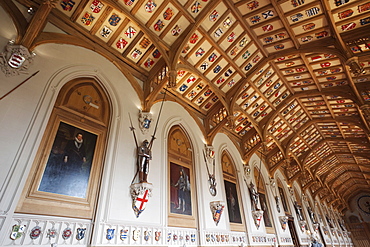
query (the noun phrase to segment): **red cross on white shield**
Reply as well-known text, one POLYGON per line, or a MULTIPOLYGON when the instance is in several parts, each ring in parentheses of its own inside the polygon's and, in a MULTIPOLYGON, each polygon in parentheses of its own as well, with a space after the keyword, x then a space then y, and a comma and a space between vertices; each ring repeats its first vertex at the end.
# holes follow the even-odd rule
POLYGON ((136 200, 135 205, 139 210, 143 210, 145 209, 145 205, 148 201, 148 195, 149 191, 147 190, 146 190, 138 196, 136 200))

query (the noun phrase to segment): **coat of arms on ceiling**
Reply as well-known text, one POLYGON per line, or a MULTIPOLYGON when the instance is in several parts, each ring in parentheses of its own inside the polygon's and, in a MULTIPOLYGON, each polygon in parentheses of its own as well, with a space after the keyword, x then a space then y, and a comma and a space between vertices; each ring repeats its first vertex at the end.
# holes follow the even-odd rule
POLYGON ((21 45, 16 45, 15 46, 14 41, 10 41, 6 46, 4 52, 0 53, 0 65, 1 69, 5 74, 7 76, 13 76, 18 75, 21 73, 27 73, 27 71, 31 63, 33 62, 34 54, 29 52, 27 48, 21 45))

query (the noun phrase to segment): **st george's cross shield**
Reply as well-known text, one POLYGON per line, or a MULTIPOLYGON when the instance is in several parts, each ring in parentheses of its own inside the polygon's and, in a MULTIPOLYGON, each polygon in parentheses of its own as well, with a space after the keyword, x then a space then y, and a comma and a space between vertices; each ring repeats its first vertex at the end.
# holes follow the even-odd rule
POLYGON ((145 209, 148 201, 151 194, 152 188, 152 184, 146 183, 137 183, 131 185, 131 189, 132 205, 134 212, 137 218, 145 209))
POLYGON ((134 38, 132 37, 136 34, 136 30, 132 27, 131 26, 125 31, 125 35, 129 38, 134 38))
POLYGON ((235 84, 235 80, 233 79, 232 79, 227 83, 229 87, 231 87, 235 84))

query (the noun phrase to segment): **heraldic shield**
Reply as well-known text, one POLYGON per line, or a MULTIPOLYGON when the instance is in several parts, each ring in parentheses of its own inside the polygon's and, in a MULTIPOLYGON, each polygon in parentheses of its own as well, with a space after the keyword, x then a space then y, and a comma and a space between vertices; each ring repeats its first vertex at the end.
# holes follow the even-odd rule
POLYGON ((13 240, 19 239, 23 235, 26 228, 26 225, 13 225, 11 235, 10 233, 10 238, 13 240))
POLYGON ((137 218, 145 209, 148 201, 148 200, 152 193, 152 184, 143 182, 144 183, 136 183, 131 185, 130 188, 131 189, 132 205, 134 212, 137 218))
POLYGON ((212 201, 214 202, 210 202, 210 208, 212 212, 213 216, 213 219, 217 226, 221 218, 221 216, 223 212, 224 206, 225 208, 225 203, 220 201, 212 201))

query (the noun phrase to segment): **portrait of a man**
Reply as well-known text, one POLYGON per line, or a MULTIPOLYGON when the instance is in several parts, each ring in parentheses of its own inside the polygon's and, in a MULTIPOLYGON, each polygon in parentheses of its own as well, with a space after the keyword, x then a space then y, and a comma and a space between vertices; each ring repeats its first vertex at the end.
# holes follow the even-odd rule
POLYGON ((228 212, 229 214, 229 219, 231 223, 242 223, 241 215, 239 205, 236 187, 236 184, 225 180, 224 182, 225 184, 226 195, 228 212))
POLYGON ((50 153, 38 190, 40 191, 70 196, 82 198, 86 198, 86 193, 88 186, 92 162, 97 138, 97 136, 89 132, 83 130, 71 125, 61 122, 57 131, 50 153))
POLYGON ((263 215, 264 223, 266 227, 272 227, 272 223, 270 217, 270 213, 269 211, 267 202, 265 194, 261 193, 259 195, 260 198, 261 208, 264 212, 263 215))
POLYGON ((191 195, 190 174, 189 168, 176 164, 171 162, 170 169, 170 194, 171 204, 170 209, 171 213, 175 213, 187 215, 192 215, 191 195))

